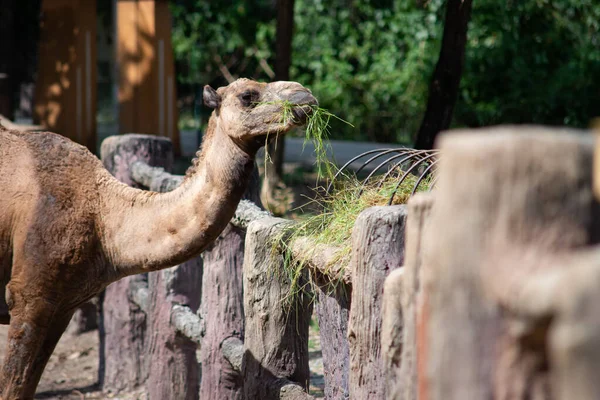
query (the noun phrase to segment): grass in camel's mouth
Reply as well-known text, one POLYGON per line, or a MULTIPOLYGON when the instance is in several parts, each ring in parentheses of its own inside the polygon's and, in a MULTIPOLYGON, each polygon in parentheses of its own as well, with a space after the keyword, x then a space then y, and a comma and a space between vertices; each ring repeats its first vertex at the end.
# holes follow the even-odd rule
MULTIPOLYGON (((316 105, 298 105, 286 100, 270 102, 261 102, 256 105, 277 105, 281 106, 281 116, 278 122, 286 127, 291 122, 298 125, 304 125, 305 132, 304 147, 308 143, 312 143, 315 149, 316 168, 319 178, 331 178, 335 172, 333 163, 328 159, 329 139, 331 126, 331 122, 335 119, 353 127, 351 123, 339 117, 327 110, 316 105)), ((267 162, 272 162, 267 148, 265 154, 265 168, 267 162)), ((267 142, 273 141, 270 137, 267 137, 267 142)), ((277 138, 273 143, 277 144, 277 138)))

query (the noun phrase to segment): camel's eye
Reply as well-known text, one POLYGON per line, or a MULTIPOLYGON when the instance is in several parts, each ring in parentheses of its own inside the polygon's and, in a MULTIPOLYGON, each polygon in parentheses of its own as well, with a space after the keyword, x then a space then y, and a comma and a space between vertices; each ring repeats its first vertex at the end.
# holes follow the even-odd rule
POLYGON ((244 107, 254 107, 258 101, 260 96, 258 92, 254 90, 248 90, 239 95, 241 102, 244 107))

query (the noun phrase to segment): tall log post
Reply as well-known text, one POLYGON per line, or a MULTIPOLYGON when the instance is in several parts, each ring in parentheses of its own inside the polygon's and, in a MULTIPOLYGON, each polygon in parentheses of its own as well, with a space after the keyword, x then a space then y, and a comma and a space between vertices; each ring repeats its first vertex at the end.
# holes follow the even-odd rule
MULTIPOLYGON (((133 389, 147 381, 149 357, 145 357, 147 342, 146 332, 147 322, 145 313, 129 296, 131 287, 147 286, 147 276, 137 275, 122 279, 108 286, 101 302, 101 314, 99 331, 100 337, 100 355, 99 380, 103 390, 113 392, 133 389)), ((130 134, 119 136, 113 136, 104 140, 101 147, 101 157, 104 165, 118 180, 134 187, 139 187, 130 177, 129 166, 135 161, 143 161, 153 166, 157 166, 170 170, 173 164, 173 151, 171 142, 166 138, 148 135, 130 134)))
POLYGON ((202 371, 202 379, 199 398, 242 399, 242 381, 240 372, 235 370, 228 361, 224 359, 221 349, 222 342, 229 337, 236 337, 242 341, 244 337, 244 319, 242 277, 245 233, 242 229, 229 225, 213 245, 204 252, 203 256, 206 267, 202 291, 202 302, 200 312, 203 324, 202 339, 200 350, 200 359, 202 371))
MULTIPOLYGON (((202 284, 202 300, 200 312, 204 327, 200 352, 200 359, 202 371, 202 379, 200 391, 200 399, 206 399, 212 398, 225 400, 232 399, 241 399, 243 395, 243 383, 240 371, 232 366, 224 357, 222 350, 222 345, 224 341, 231 338, 244 339, 243 273, 244 247, 246 233, 243 229, 230 224, 219 237, 203 254, 205 268, 202 284)), ((260 183, 257 169, 255 168, 252 179, 243 198, 251 201, 260 206, 260 183)))
POLYGON ((402 268, 392 272, 385 282, 384 295, 382 338, 382 352, 384 359, 387 386, 386 391, 388 399, 394 399, 417 400, 417 383, 418 363, 417 324, 423 311, 422 306, 424 302, 421 295, 421 271, 423 240, 424 229, 429 217, 434 198, 433 193, 418 193, 408 201, 407 208, 405 262, 402 268))
POLYGON ((189 307, 191 311, 196 311, 200 304, 200 291, 202 279, 202 258, 198 257, 180 265, 160 271, 148 273, 149 303, 147 317, 149 322, 147 336, 147 358, 151 359, 147 384, 149 400, 177 399, 186 400, 199 400, 199 369, 196 355, 197 343, 177 332, 171 324, 171 319, 173 304, 181 304, 189 307))
POLYGON ((348 336, 350 348, 350 398, 363 399, 386 399, 383 363, 381 352, 381 313, 384 282, 388 274, 404 264, 404 234, 406 214, 405 206, 392 206, 390 207, 372 207, 362 212, 356 220, 352 235, 352 301, 348 336))
POLYGON ((340 263, 341 249, 337 247, 319 244, 306 237, 300 237, 293 240, 289 245, 294 259, 299 260, 310 271, 316 296, 315 309, 318 321, 324 374, 324 394, 326 399, 349 399, 349 381, 350 359, 348 339, 348 324, 352 292, 351 275, 349 263, 340 263))
MULTIPOLYGON (((589 351, 597 341, 592 339, 590 328, 598 331, 597 317, 587 312, 587 302, 598 297, 573 294, 569 279, 556 277, 556 271, 577 275, 582 268, 565 259, 566 255, 600 241, 599 205, 592 195, 592 139, 580 132, 536 127, 499 127, 444 135, 440 142, 441 152, 440 173, 430 220, 426 228, 423 252, 423 289, 427 296, 428 311, 420 323, 426 350, 419 356, 419 399, 428 400, 478 399, 485 398, 511 399, 598 398, 597 384, 584 385, 594 373, 585 369, 598 363, 598 351, 589 351), (571 299, 552 308, 556 298, 563 300, 563 284, 571 299), (577 377, 568 371, 574 359, 579 359, 577 377), (525 297, 523 293, 543 285, 551 290, 538 290, 525 297), (525 309, 530 313, 519 313, 518 309, 525 309)), ((591 276, 585 284, 586 292, 598 282, 598 277, 591 276)), ((579 287, 585 281, 579 276, 579 287)))
POLYGON ((243 272, 244 276, 245 350, 242 365, 242 373, 244 384, 244 398, 265 400, 276 399, 312 399, 305 391, 309 382, 308 351, 308 330, 312 308, 312 303, 306 295, 295 298, 289 308, 286 302, 290 295, 290 282, 283 270, 283 256, 272 254, 272 239, 280 230, 285 220, 273 218, 266 218, 251 223, 247 229, 243 272))
POLYGON ((385 281, 384 286, 384 291, 382 311, 381 350, 382 352, 384 377, 386 386, 385 390, 388 399, 401 399, 400 390, 396 389, 403 380, 400 371, 401 357, 403 345, 404 325, 404 316, 402 311, 401 300, 402 295, 404 278, 406 271, 404 265, 403 267, 392 271, 385 281))
POLYGON ((316 285, 317 297, 315 308, 319 326, 320 339, 323 361, 324 378, 325 382, 324 394, 326 399, 349 399, 349 380, 350 358, 349 344, 347 340, 351 298, 351 285, 341 282, 334 284, 322 284, 316 285))

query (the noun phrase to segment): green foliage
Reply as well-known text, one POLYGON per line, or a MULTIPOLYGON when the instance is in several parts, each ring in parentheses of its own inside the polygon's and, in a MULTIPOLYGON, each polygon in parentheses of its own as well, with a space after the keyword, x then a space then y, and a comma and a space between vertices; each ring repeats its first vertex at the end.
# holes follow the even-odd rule
POLYGON ((211 111, 202 106, 202 87, 207 84, 216 87, 227 85, 227 79, 223 76, 225 71, 235 77, 245 77, 266 81, 271 80, 262 65, 269 63, 260 61, 270 59, 274 41, 275 27, 274 23, 275 11, 272 0, 226 0, 216 1, 194 0, 171 0, 170 5, 173 19, 172 28, 172 41, 178 80, 178 93, 181 100, 180 113, 186 120, 180 122, 180 128, 194 128, 201 124, 206 124, 211 111))
POLYGON ((230 0, 216 1, 194 0, 175 0, 170 3, 173 19, 172 38, 175 57, 178 64, 178 80, 183 83, 212 83, 216 81, 225 82, 222 76, 223 66, 230 70, 232 74, 267 79, 265 73, 256 73, 259 56, 269 56, 274 34, 272 25, 275 15, 271 0, 230 0))
POLYGON ((338 124, 333 127, 334 137, 390 142, 410 142, 411 135, 418 127, 425 103, 428 86, 428 78, 436 61, 441 31, 440 18, 443 2, 439 0, 433 0, 426 9, 420 8, 412 1, 317 1, 296 0, 296 28, 293 45, 294 52, 291 76, 309 86, 317 96, 321 105, 338 113, 357 128, 351 129, 338 124))
MULTIPOLYGON (((296 0, 291 78, 312 89, 322 107, 331 110, 356 128, 332 121, 332 138, 409 143, 420 125, 427 97, 430 78, 438 58, 445 15, 445 1, 359 0, 296 0)), ((474 0, 469 30, 464 71, 453 126, 477 126, 504 123, 532 123, 586 126, 591 118, 599 114, 600 94, 596 82, 600 81, 600 2, 593 0, 511 0, 500 3, 494 0, 474 0)), ((268 70, 274 68, 274 55, 276 4, 273 0, 229 1, 172 0, 173 18, 173 39, 181 92, 208 83, 217 86, 227 83, 222 77, 224 65, 232 75, 270 81, 268 70)))
POLYGON ((600 92, 596 84, 600 79, 600 3, 594 0, 532 0, 503 2, 501 8, 495 0, 476 0, 473 4, 472 19, 469 29, 465 68, 461 85, 462 90, 455 114, 455 125, 479 126, 503 123, 534 123, 586 127, 593 116, 600 114, 600 92))

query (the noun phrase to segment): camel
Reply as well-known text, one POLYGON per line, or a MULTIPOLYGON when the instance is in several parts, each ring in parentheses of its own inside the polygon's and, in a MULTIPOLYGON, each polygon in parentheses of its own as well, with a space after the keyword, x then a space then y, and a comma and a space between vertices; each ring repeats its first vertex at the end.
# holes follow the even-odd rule
POLYGON ((203 94, 204 104, 213 109, 203 143, 181 186, 171 192, 161 194, 132 188, 116 180, 86 148, 54 133, 26 133, 0 128, 0 289, 0 322, 9 325, 8 347, 0 376, 0 392, 3 400, 32 398, 49 357, 77 307, 97 294, 109 284, 126 276, 166 268, 183 262, 200 254, 224 229, 234 214, 253 169, 256 151, 268 140, 304 123, 317 101, 308 89, 295 82, 261 83, 246 79, 239 79, 217 91, 206 85, 203 94), (292 104, 292 118, 283 118, 283 103, 292 104))

